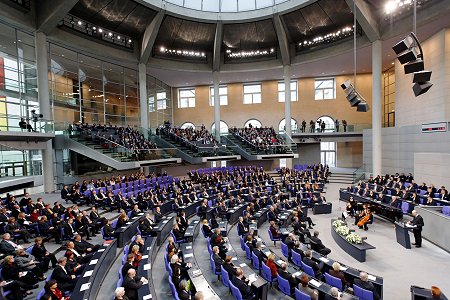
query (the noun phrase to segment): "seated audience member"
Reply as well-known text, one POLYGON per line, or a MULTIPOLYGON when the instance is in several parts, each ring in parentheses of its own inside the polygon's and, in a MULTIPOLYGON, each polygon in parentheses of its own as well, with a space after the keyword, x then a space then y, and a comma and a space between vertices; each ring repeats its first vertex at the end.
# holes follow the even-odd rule
POLYGON ((314 249, 321 254, 326 256, 327 255, 331 253, 331 250, 323 245, 322 241, 319 238, 319 233, 318 231, 314 231, 314 235, 310 238, 313 243, 315 244, 313 249, 314 249))
POLYGON ((116 226, 114 229, 116 230, 122 227, 122 226, 126 226, 126 224, 129 220, 125 211, 121 210, 121 212, 120 216, 119 216, 117 221, 116 226))
POLYGON ((199 291, 197 291, 195 295, 194 300, 204 300, 204 297, 203 292, 199 291))
POLYGON ((293 274, 291 275, 288 271, 288 266, 284 261, 282 264, 281 262, 281 267, 278 271, 278 275, 284 279, 288 280, 290 286, 291 292, 292 295, 294 292, 294 290, 297 285, 297 281, 293 274))
POLYGON ((341 279, 343 289, 344 288, 348 285, 348 283, 343 272, 340 269, 341 267, 339 263, 338 262, 334 262, 332 265, 332 269, 328 270, 330 275, 335 277, 341 279))
POLYGON ((305 252, 305 256, 302 261, 304 263, 312 268, 316 276, 314 277, 319 278, 321 278, 322 274, 321 275, 321 271, 323 267, 323 262, 320 263, 320 265, 316 262, 312 260, 312 254, 311 250, 306 250, 305 252))
POLYGON ((357 285, 357 286, 366 290, 372 291, 374 300, 379 300, 380 298, 373 284, 374 283, 369 282, 368 279, 368 274, 365 272, 360 272, 360 278, 355 279, 353 285, 357 285))
POLYGON ((114 300, 129 300, 129 298, 125 295, 125 291, 124 287, 117 287, 115 291, 115 296, 114 300))
POLYGON ((55 227, 51 225, 47 218, 47 216, 43 215, 38 222, 38 227, 40 235, 46 237, 46 241, 48 241, 52 238, 54 238, 57 244, 61 243, 61 231, 59 227, 55 227))
POLYGON ((37 261, 33 255, 29 254, 24 250, 20 249, 16 251, 15 262, 20 272, 31 272, 33 275, 33 277, 37 277, 37 279, 41 281, 46 279, 46 278, 42 269, 39 262, 37 261))
POLYGON ((15 253, 15 251, 19 249, 23 249, 23 247, 17 244, 10 240, 11 236, 9 233, 5 233, 2 237, 2 241, 0 243, 0 253, 7 255, 11 255, 11 254, 15 253))
POLYGON ((180 229, 178 224, 176 222, 173 226, 173 227, 172 231, 174 235, 176 240, 182 240, 184 238, 184 234, 180 229))
POLYGON ((127 255, 126 261, 124 265, 122 267, 122 275, 123 279, 128 273, 128 270, 132 268, 134 268, 134 264, 133 264, 135 257, 136 256, 132 253, 131 253, 127 255))
POLYGON ((76 234, 73 242, 74 244, 74 246, 77 252, 81 254, 86 254, 95 253, 101 247, 98 245, 94 245, 82 239, 80 234, 76 234))
POLYGON ((281 234, 277 228, 274 221, 270 221, 270 225, 269 229, 274 239, 277 238, 281 237, 281 234))
POLYGON ((439 287, 435 286, 431 286, 431 298, 427 298, 431 300, 432 299, 441 299, 442 292, 441 291, 439 287))
POLYGON ((71 251, 72 252, 73 252, 75 260, 80 264, 88 264, 91 259, 93 255, 93 253, 86 254, 82 253, 79 253, 75 248, 74 242, 70 241, 66 243, 66 249, 71 251))
POLYGON ((219 254, 219 248, 218 246, 214 246, 212 250, 213 254, 212 255, 213 260, 215 264, 216 271, 220 269, 224 262, 220 257, 219 254))
POLYGON ((105 236, 110 237, 114 237, 115 235, 115 230, 112 226, 112 222, 109 220, 107 220, 103 228, 103 232, 105 236))
POLYGON ((54 269, 51 276, 52 279, 56 280, 61 290, 65 292, 68 291, 68 292, 72 292, 76 284, 76 277, 74 273, 69 270, 66 270, 67 259, 66 257, 62 257, 58 259, 58 263, 56 267, 54 269))
POLYGON ((134 241, 130 243, 129 248, 132 249, 136 244, 139 248, 139 252, 142 253, 143 253, 144 249, 144 246, 145 242, 141 235, 136 235, 136 237, 134 241))
POLYGON ((67 270, 74 273, 74 274, 78 276, 82 274, 85 268, 85 265, 82 265, 76 261, 74 254, 72 251, 69 250, 65 252, 65 257, 67 258, 66 269, 67 270))
POLYGON ((236 274, 237 269, 232 263, 232 257, 228 255, 225 258, 223 266, 224 268, 227 272, 230 280, 235 276, 236 276, 237 272, 236 274))
POLYGON ((203 222, 202 229, 203 231, 206 236, 207 237, 211 237, 213 233, 211 228, 207 220, 208 219, 203 219, 203 220, 202 224, 203 222))
POLYGON ((136 276, 136 271, 132 268, 128 270, 127 276, 124 277, 122 286, 124 287, 125 291, 125 296, 127 296, 129 300, 138 300, 138 290, 143 284, 147 284, 148 280, 144 277, 142 277, 136 276))
POLYGON ((131 252, 129 253, 134 255, 133 267, 136 269, 138 268, 139 263, 142 259, 142 255, 139 251, 140 249, 138 245, 134 245, 130 251, 131 252))
POLYGON ((68 300, 71 298, 69 297, 65 297, 63 291, 58 288, 58 284, 57 280, 51 279, 45 284, 44 288, 45 292, 45 296, 50 297, 51 300, 68 300))
POLYGON ((275 257, 273 253, 270 253, 268 257, 266 263, 266 265, 270 268, 271 272, 272 278, 274 278, 276 277, 278 273, 278 269, 274 261, 275 257))
POLYGON ((173 255, 171 259, 170 265, 172 269, 173 276, 177 275, 178 279, 178 283, 177 281, 176 285, 174 280, 173 282, 177 287, 182 279, 189 279, 189 277, 187 271, 191 266, 191 264, 189 263, 184 263, 181 258, 178 257, 178 255, 173 255))
POLYGON ((35 275, 31 272, 24 272, 20 269, 18 264, 16 260, 13 256, 9 255, 3 259, 2 266, 2 275, 3 279, 7 281, 12 281, 10 280, 21 282, 26 285, 26 290, 32 289, 33 285, 35 285, 38 281, 35 275))
POLYGON ((21 227, 18 222, 17 222, 15 217, 11 217, 8 219, 8 223, 6 226, 5 231, 11 235, 15 235, 15 234, 19 235, 19 238, 24 240, 25 243, 28 243, 28 240, 30 236, 29 232, 24 228, 21 227))
POLYGON ((306 274, 302 274, 301 279, 300 278, 299 290, 306 294, 310 296, 311 300, 318 300, 318 294, 317 290, 312 289, 308 286, 309 280, 308 276, 306 274))
POLYGON ((149 213, 146 213, 144 217, 143 216, 139 222, 139 228, 143 236, 153 236, 157 235, 153 232, 153 228, 151 218, 149 213))
POLYGON ((35 257, 37 261, 39 261, 44 272, 48 271, 50 262, 52 263, 52 267, 55 268, 57 264, 57 262, 56 258, 54 254, 47 251, 43 242, 43 240, 40 236, 35 239, 35 243, 32 249, 32 250, 31 254, 35 257))
POLYGON ((329 294, 326 294, 324 300, 329 300, 340 299, 339 292, 339 291, 336 287, 332 287, 329 292, 329 294))
POLYGON ((154 214, 155 222, 155 223, 159 223, 162 220, 164 216, 162 214, 160 210, 160 207, 156 207, 154 214))
POLYGON ((251 283, 248 279, 244 277, 244 273, 242 269, 243 268, 238 267, 236 271, 236 276, 233 277, 232 281, 234 285, 238 288, 241 293, 242 297, 243 300, 253 300, 258 298, 253 294, 253 291, 251 287, 251 283))
POLYGON ((191 300, 191 296, 188 290, 188 285, 186 280, 182 280, 179 284, 177 291, 178 291, 178 296, 180 300, 191 300))

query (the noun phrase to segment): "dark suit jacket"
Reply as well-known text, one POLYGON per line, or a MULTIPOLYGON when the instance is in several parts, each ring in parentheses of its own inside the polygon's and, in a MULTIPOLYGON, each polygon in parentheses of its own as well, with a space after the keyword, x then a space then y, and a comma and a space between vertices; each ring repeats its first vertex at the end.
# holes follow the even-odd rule
POLYGON ((125 295, 131 300, 136 300, 138 299, 138 295, 137 290, 144 284, 140 281, 141 277, 135 276, 132 280, 129 276, 125 276, 127 277, 124 277, 122 286, 125 288, 125 295))
POLYGON ((243 223, 239 222, 238 225, 238 234, 241 236, 245 234, 246 232, 246 228, 243 223))
POLYGON ((254 298, 253 293, 251 286, 250 286, 242 280, 238 279, 237 277, 233 277, 232 281, 234 285, 238 288, 242 295, 242 298, 245 300, 250 300, 254 298))
POLYGON ((148 235, 152 232, 153 228, 150 222, 146 217, 139 225, 139 228, 144 235, 148 235))
POLYGON ((293 278, 291 274, 281 269, 278 270, 278 275, 283 278, 289 281, 290 287, 292 291, 297 285, 297 282, 295 278, 293 278))
POLYGON ((71 282, 72 280, 69 271, 65 272, 61 266, 57 265, 53 271, 51 277, 51 278, 56 280, 58 283, 58 284, 62 282, 71 282))
POLYGON ((181 290, 178 294, 180 300, 188 300, 192 299, 191 295, 186 291, 184 289, 182 292, 181 290))
POLYGON ((44 258, 47 251, 44 245, 42 245, 39 247, 36 245, 34 245, 32 249, 32 255, 38 260, 42 260, 44 258))
POLYGON ((424 227, 424 222, 422 217, 420 215, 416 215, 416 217, 414 217, 411 223, 413 225, 417 226, 417 228, 414 228, 413 231, 417 231, 421 232, 422 230, 423 225, 424 227))
POLYGON ((375 289, 374 285, 370 282, 366 282, 362 281, 358 278, 354 280, 354 285, 356 285, 366 290, 372 291, 373 293, 374 300, 379 300, 380 298, 378 294, 375 289))
POLYGON ((319 265, 315 262, 309 258, 308 257, 304 257, 303 259, 303 263, 304 263, 309 266, 313 269, 315 274, 317 275, 320 271, 319 265))
POLYGON ((223 266, 225 270, 228 273, 230 281, 236 274, 236 270, 238 270, 231 264, 224 263, 223 266))
POLYGON ((122 275, 124 279, 126 277, 128 272, 130 268, 133 268, 133 265, 128 262, 127 262, 123 265, 122 270, 122 275))
POLYGON ((0 253, 2 253, 8 255, 13 254, 15 252, 15 248, 10 244, 7 242, 3 240, 0 243, 0 253))
POLYGON ((213 254, 212 257, 215 264, 216 270, 216 271, 220 270, 220 268, 224 263, 224 262, 220 257, 218 254, 213 254))
POLYGON ((311 236, 310 240, 312 241, 316 244, 317 250, 317 251, 321 251, 319 250, 326 248, 323 244, 321 240, 318 238, 314 236, 311 236))

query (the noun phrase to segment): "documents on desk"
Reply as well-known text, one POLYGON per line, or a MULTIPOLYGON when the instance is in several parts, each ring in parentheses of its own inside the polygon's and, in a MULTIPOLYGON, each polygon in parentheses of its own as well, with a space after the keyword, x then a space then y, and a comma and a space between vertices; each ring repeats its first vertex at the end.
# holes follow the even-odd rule
POLYGON ((309 282, 310 283, 314 286, 316 287, 320 287, 321 285, 321 283, 312 278, 311 278, 309 282))
POLYGON ((192 273, 194 277, 198 277, 198 276, 202 275, 202 271, 199 269, 192 272, 192 273))
POLYGON ((144 267, 144 271, 150 270, 152 268, 152 264, 145 264, 144 267))
POLYGON ((84 291, 90 288, 91 283, 89 281, 88 283, 82 284, 80 288, 80 291, 84 291))
POLYGON ((147 300, 152 299, 152 295, 151 294, 147 294, 149 295, 143 296, 143 300, 147 300))
POLYGON ((328 263, 330 261, 328 259, 324 257, 320 257, 319 259, 325 263, 328 263))
POLYGON ((242 263, 241 262, 240 267, 245 267, 246 265, 246 263, 242 263))
POLYGON ((103 248, 101 249, 100 249, 96 252, 100 252, 100 253, 105 251, 107 249, 103 248))
POLYGON ((369 274, 368 277, 369 280, 376 281, 376 277, 372 275, 369 274))
POLYGON ((284 264, 284 261, 280 259, 280 260, 277 261, 277 263, 281 265, 283 262, 284 264))
POLYGON ((94 270, 88 270, 90 271, 86 271, 83 276, 84 277, 88 277, 92 275, 94 270))
POLYGON ((192 249, 192 246, 186 246, 186 250, 188 250, 192 249))
POLYGON ((348 268, 344 266, 340 266, 340 270, 343 271, 347 270, 348 268))
POLYGON ((267 256, 268 256, 272 253, 269 251, 267 251, 263 253, 267 256))
POLYGON ((146 259, 150 256, 147 255, 144 255, 143 254, 142 259, 146 259))
POLYGON ((238 258, 236 257, 232 257, 233 262, 234 261, 238 260, 238 258))
POLYGON ((296 277, 300 276, 302 273, 303 272, 299 271, 292 274, 294 275, 292 276, 296 277))
POLYGON ((405 226, 409 228, 414 228, 418 226, 415 225, 411 225, 407 223, 405 223, 405 226))
POLYGON ((98 260, 99 259, 94 259, 90 261, 89 265, 93 265, 97 264, 98 260))
POLYGON ((254 274, 250 274, 248 278, 251 283, 256 281, 257 280, 256 275, 257 274, 252 273, 254 274))
POLYGON ((184 257, 186 258, 193 257, 193 253, 187 253, 189 254, 185 254, 184 257))

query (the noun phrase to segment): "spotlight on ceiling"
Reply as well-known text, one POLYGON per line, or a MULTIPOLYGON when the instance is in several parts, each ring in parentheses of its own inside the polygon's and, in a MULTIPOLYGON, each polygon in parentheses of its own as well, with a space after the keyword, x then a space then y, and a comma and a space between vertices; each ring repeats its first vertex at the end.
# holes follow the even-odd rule
POLYGON ((392 48, 397 55, 399 62, 404 66, 404 70, 405 74, 413 73, 413 83, 415 83, 413 87, 413 91, 416 97, 427 92, 431 88, 432 84, 428 81, 431 79, 431 71, 424 71, 424 60, 422 48, 415 34, 412 32, 402 40, 398 43, 393 46, 392 48))
POLYGON ((356 90, 352 85, 350 80, 348 80, 341 84, 341 88, 343 89, 346 94, 346 97, 351 107, 357 107, 357 111, 362 112, 366 112, 370 109, 368 105, 364 99, 356 90))

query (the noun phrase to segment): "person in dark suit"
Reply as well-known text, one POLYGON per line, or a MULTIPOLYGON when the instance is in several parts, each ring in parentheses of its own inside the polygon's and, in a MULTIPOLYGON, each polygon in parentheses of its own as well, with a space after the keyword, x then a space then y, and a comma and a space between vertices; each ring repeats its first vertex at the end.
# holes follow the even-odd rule
POLYGON ((192 297, 188 291, 187 288, 188 287, 187 282, 186 280, 182 280, 177 288, 178 292, 178 296, 180 300, 191 300, 192 298, 192 297))
POLYGON ((261 267, 261 263, 265 260, 265 255, 262 251, 262 244, 261 242, 257 242, 256 244, 256 248, 253 249, 253 253, 258 257, 259 262, 259 266, 261 267))
POLYGON ((58 263, 53 271, 51 276, 52 278, 53 279, 57 281, 58 285, 63 291, 67 291, 72 292, 76 284, 76 277, 73 273, 66 270, 67 259, 66 257, 62 257, 58 259, 58 263))
POLYGON ((158 208, 157 206, 154 213, 155 223, 159 223, 163 218, 163 216, 160 210, 160 209, 159 205, 158 208))
POLYGON ((104 235, 110 237, 114 237, 115 235, 115 231, 113 227, 112 226, 112 222, 110 220, 106 220, 106 224, 104 225, 103 230, 104 235))
POLYGON ((411 226, 414 226, 413 231, 414 236, 415 240, 415 243, 412 244, 415 245, 416 248, 420 248, 422 243, 422 234, 421 236, 422 229, 423 225, 424 227, 424 222, 422 216, 418 215, 417 211, 415 210, 412 211, 413 220, 408 222, 411 226))
POLYGON ((137 291, 143 284, 147 284, 148 280, 144 277, 142 277, 136 276, 136 270, 132 268, 128 270, 127 276, 124 277, 122 286, 125 288, 125 294, 128 298, 130 300, 138 300, 138 295, 137 291))
POLYGON ((65 200, 66 202, 67 203, 70 198, 71 194, 69 190, 67 185, 64 185, 63 189, 61 191, 61 199, 65 200))
POLYGON ((319 233, 318 231, 314 231, 314 235, 310 238, 311 240, 315 245, 314 246, 316 251, 325 256, 331 253, 331 250, 323 245, 322 241, 319 238, 319 233))
POLYGON ((57 262, 56 258, 54 254, 47 251, 43 243, 43 239, 39 237, 35 238, 35 243, 32 249, 32 253, 31 253, 41 264, 41 266, 45 273, 48 270, 50 262, 52 263, 52 267, 55 268, 57 264, 57 262))
POLYGON ((214 246, 212 250, 213 254, 212 255, 213 260, 215 264, 216 272, 218 269, 219 271, 221 267, 224 263, 224 261, 219 255, 219 248, 218 246, 214 246))
POLYGON ((299 290, 304 293, 308 295, 311 299, 312 300, 318 300, 318 291, 313 289, 308 286, 309 282, 309 279, 307 275, 306 274, 302 274, 300 281, 299 290))
POLYGON ((205 219, 206 217, 208 207, 207 206, 207 201, 205 198, 202 203, 198 210, 197 216, 198 215, 201 219, 205 219))
POLYGON ((128 273, 128 270, 135 267, 133 267, 133 266, 135 255, 133 254, 128 254, 127 257, 127 259, 125 263, 122 268, 122 277, 125 278, 128 273))
POLYGON ((94 245, 88 242, 81 239, 81 235, 80 234, 76 234, 73 243, 74 243, 75 249, 78 253, 83 254, 87 254, 96 252, 100 247, 99 245, 94 245))
POLYGON ((17 249, 21 248, 21 247, 10 240, 11 236, 9 233, 5 233, 4 235, 3 233, 3 238, 1 242, 0 243, 0 253, 7 255, 11 255, 14 254, 17 249))
POLYGON ((294 276, 295 275, 291 275, 288 271, 288 266, 284 261, 281 265, 280 269, 278 271, 278 275, 284 279, 288 280, 292 295, 294 292, 294 290, 297 285, 297 281, 294 276))
POLYGON ((243 218, 241 215, 239 218, 239 221, 237 225, 238 235, 241 236, 245 235, 247 233, 248 229, 249 228, 245 226, 243 222, 243 218))
POLYGON ((305 256, 302 261, 304 263, 312 268, 316 276, 314 277, 319 278, 321 278, 322 274, 321 275, 321 271, 323 267, 323 262, 321 262, 320 266, 319 264, 312 260, 312 254, 311 250, 306 250, 305 252, 305 256))
POLYGON ((368 274, 365 272, 360 272, 360 278, 355 279, 353 285, 357 285, 359 287, 372 292, 373 294, 373 299, 375 300, 379 300, 380 298, 374 286, 371 282, 368 281, 368 274))
POLYGON ((233 277, 236 276, 237 272, 237 268, 232 264, 232 257, 228 255, 227 257, 226 255, 224 262, 223 267, 227 272, 229 276, 229 278, 231 281, 233 277))
POLYGON ((233 277, 232 282, 239 290, 241 292, 242 298, 244 300, 252 300, 257 299, 253 292, 250 281, 244 277, 244 273, 242 269, 238 268, 236 272, 236 276, 233 277))
POLYGON ((203 233, 204 233, 206 237, 211 237, 213 233, 211 228, 207 220, 208 219, 203 219, 203 223, 202 227, 203 233))

